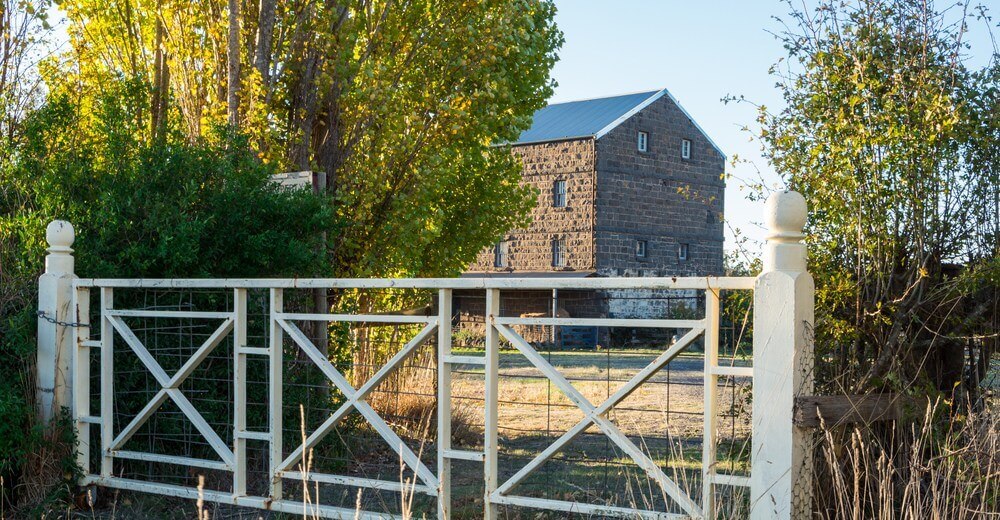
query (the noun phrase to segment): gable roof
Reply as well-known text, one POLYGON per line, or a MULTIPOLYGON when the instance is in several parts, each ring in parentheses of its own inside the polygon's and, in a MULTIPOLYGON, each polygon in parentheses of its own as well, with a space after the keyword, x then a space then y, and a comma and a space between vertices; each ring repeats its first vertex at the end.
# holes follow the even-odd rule
POLYGON ((659 90, 602 98, 551 104, 535 112, 531 127, 522 133, 515 144, 522 144, 594 136, 606 127, 659 93, 659 90))
POLYGON ((587 137, 600 138, 661 97, 666 96, 672 101, 706 138, 722 157, 727 157, 719 147, 666 89, 600 98, 551 104, 535 112, 531 127, 523 132, 512 145, 528 144, 587 137))

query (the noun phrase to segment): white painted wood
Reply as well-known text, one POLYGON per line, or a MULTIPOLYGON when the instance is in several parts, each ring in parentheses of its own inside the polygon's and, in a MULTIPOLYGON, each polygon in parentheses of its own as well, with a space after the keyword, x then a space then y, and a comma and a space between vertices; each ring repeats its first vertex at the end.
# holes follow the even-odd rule
MULTIPOLYGON (((617 445, 640 467, 683 509, 692 516, 701 517, 701 508, 640 449, 615 425, 602 415, 596 412, 597 408, 570 383, 529 344, 513 330, 502 324, 494 327, 509 341, 572 402, 617 445)), ((689 335, 701 334, 701 330, 692 330, 689 335)))
POLYGON ((806 218, 806 203, 802 196, 794 192, 777 192, 769 197, 765 205, 765 222, 768 232, 762 272, 756 279, 754 301, 753 392, 751 464, 750 519, 784 520, 808 518, 811 513, 812 483, 811 434, 807 429, 795 426, 792 419, 795 396, 812 394, 814 299, 813 281, 806 268, 806 246, 801 242, 806 218))
POLYGON ((285 459, 277 466, 278 471, 286 471, 301 460, 302 456, 323 439, 356 405, 364 399, 401 364, 413 354, 431 335, 437 327, 436 323, 427 325, 366 382, 360 389, 356 390, 350 384, 316 348, 296 326, 283 320, 278 320, 280 325, 288 331, 294 341, 301 346, 300 342, 307 342, 309 346, 302 348, 347 398, 348 399, 317 428, 285 459))
POLYGON ((481 356, 447 355, 443 357, 443 362, 452 365, 474 365, 485 366, 486 362, 486 358, 481 356))
MULTIPOLYGON (((228 321, 233 328, 233 349, 234 375, 233 386, 234 404, 233 409, 234 431, 232 451, 234 455, 233 476, 233 495, 246 495, 247 475, 247 465, 246 438, 242 435, 246 432, 247 424, 247 392, 246 388, 247 378, 247 361, 244 349, 247 343, 247 289, 240 288, 232 290, 234 301, 232 317, 228 321)), ((193 357, 188 363, 194 361, 193 357)))
POLYGON ((116 437, 110 443, 105 446, 105 450, 117 450, 123 446, 138 430, 148 419, 168 398, 166 389, 162 388, 154 396, 116 437))
POLYGON ((203 417, 180 391, 176 389, 166 389, 168 395, 219 455, 228 465, 234 465, 234 454, 203 417))
POLYGON ((441 450, 440 454, 444 459, 461 460, 465 460, 479 462, 483 462, 485 459, 485 453, 476 451, 463 450, 449 449, 441 450))
POLYGON ((243 439, 251 440, 264 441, 271 441, 271 434, 267 432, 242 431, 235 434, 243 439))
POLYGON ((194 467, 227 471, 232 470, 231 466, 223 462, 180 456, 158 454, 142 452, 121 450, 113 450, 111 453, 113 457, 117 458, 153 462, 166 463, 194 467))
POLYGON ((417 324, 434 322, 437 318, 434 316, 425 316, 382 314, 322 314, 300 313, 282 313, 278 318, 287 321, 314 321, 337 322, 356 322, 379 323, 406 323, 417 324))
POLYGON ((100 476, 107 478, 112 476, 113 470, 113 459, 108 452, 113 440, 113 408, 114 404, 113 377, 113 353, 114 329, 110 317, 105 313, 113 307, 113 288, 100 288, 101 329, 100 376, 101 437, 102 458, 100 476))
POLYGON ((241 347, 238 352, 245 355, 254 355, 269 356, 271 352, 269 348, 253 347, 241 347))
POLYGON ((279 461, 275 467, 276 471, 281 472, 289 471, 292 467, 300 462, 305 454, 316 446, 354 407, 345 402, 318 427, 302 442, 297 444, 294 450, 285 458, 279 461))
MULTIPOLYGON (((436 329, 436 324, 429 324, 412 339, 357 391, 342 377, 343 387, 334 382, 344 395, 348 399, 315 430, 285 459, 276 467, 280 471, 286 471, 301 460, 302 456, 315 446, 321 440, 354 408, 358 401, 365 399, 371 392, 403 362, 412 355, 415 351, 436 329)), ((309 354, 316 363, 322 365, 329 365, 329 369, 336 371, 329 362, 320 353, 315 357, 309 354)), ((293 339, 306 337, 295 326, 279 320, 281 326, 294 328, 293 339)))
POLYGON ((196 319, 221 319, 232 318, 233 313, 227 312, 178 311, 168 310, 125 309, 116 309, 108 311, 108 315, 122 317, 170 318, 175 319, 183 318, 196 319))
POLYGON ((201 490, 175 485, 145 482, 138 480, 113 477, 100 477, 90 476, 85 479, 85 485, 98 485, 104 487, 190 499, 202 499, 206 501, 280 512, 307 518, 317 517, 344 520, 404 520, 401 515, 384 514, 362 511, 358 512, 351 508, 341 508, 332 506, 314 505, 305 506, 302 500, 272 500, 266 497, 236 496, 229 493, 206 489, 201 490))
POLYGON ((712 373, 718 376, 745 377, 749 378, 753 376, 753 367, 733 366, 717 366, 712 369, 712 373))
POLYGON ((704 400, 703 423, 702 462, 702 508, 706 518, 714 519, 716 515, 715 492, 713 476, 717 459, 718 391, 719 332, 720 320, 720 294, 716 291, 708 289, 705 293, 706 315, 706 326, 704 340, 704 400))
MULTIPOLYGON (((171 377, 167 384, 167 388, 178 388, 193 372, 214 350, 233 329, 234 325, 234 319, 229 317, 212 333, 192 356, 182 366, 175 375, 171 377)), ((245 291, 242 288, 235 291, 245 291)), ((244 337, 245 335, 245 322, 244 324, 244 337)))
POLYGON ((270 353, 268 375, 268 413, 269 431, 271 438, 268 452, 269 484, 269 500, 276 502, 281 500, 283 495, 282 480, 278 472, 278 467, 283 459, 283 391, 283 329, 279 324, 277 316, 283 312, 283 291, 279 287, 269 290, 269 347, 270 353))
MULTIPOLYGON (((197 367, 218 345, 225 336, 232 330, 234 322, 233 317, 228 317, 223 323, 184 364, 173 377, 169 377, 121 318, 112 314, 108 314, 108 318, 119 333, 132 348, 149 371, 160 381, 163 388, 133 419, 114 440, 107 449, 115 450, 121 447, 145 422, 162 404, 167 396, 182 395, 178 390, 174 395, 167 390, 176 390, 197 367)), ((245 410, 245 401, 242 408, 245 410)))
POLYGON ((499 358, 499 334, 495 320, 500 314, 500 291, 496 289, 488 289, 486 293, 485 314, 486 343, 485 347, 486 351, 484 403, 485 408, 484 421, 484 520, 498 520, 498 509, 496 504, 492 499, 498 485, 498 380, 499 358))
POLYGON ((107 313, 106 316, 114 328, 125 341, 128 346, 133 350, 142 363, 163 388, 169 387, 170 383, 170 378, 131 330, 119 317, 107 313))
POLYGON ((36 403, 36 409, 41 423, 47 426, 63 407, 72 408, 74 404, 72 397, 72 382, 73 363, 77 346, 75 334, 71 327, 53 322, 70 323, 75 322, 76 310, 73 306, 75 280, 73 251, 74 231, 69 222, 57 220, 50 222, 46 230, 46 239, 49 245, 45 263, 45 271, 38 279, 38 311, 41 315, 37 319, 36 403))
MULTIPOLYGON (((426 485, 436 489, 438 485, 437 478, 419 458, 371 407, 368 403, 358 398, 358 393, 348 381, 295 325, 279 318, 278 322, 294 341, 347 398, 349 402, 340 408, 344 409, 348 403, 364 417, 372 428, 377 432, 426 485)), ((409 345, 402 351, 390 361, 397 364, 410 355, 408 354, 436 329, 436 323, 426 326, 409 345), (423 335, 423 339, 418 340, 423 335)), ((377 382, 370 380, 365 386, 373 389, 377 382)), ((386 370, 387 364, 380 372, 384 378, 391 370, 386 370)), ((301 445, 296 451, 302 456, 301 445)), ((372 379, 374 380, 381 374, 377 373, 372 379)))
POLYGON ((74 328, 76 348, 72 350, 73 358, 72 363, 73 369, 70 379, 72 386, 72 413, 75 420, 75 425, 77 436, 77 448, 76 459, 83 475, 90 474, 90 463, 91 429, 86 419, 90 417, 90 344, 95 342, 89 339, 91 334, 90 319, 90 290, 86 288, 80 288, 75 291, 72 308, 75 309, 73 322, 87 325, 74 328))
POLYGON ((553 456, 566 445, 589 427, 593 422, 593 416, 606 414, 612 408, 630 395, 634 390, 677 356, 698 337, 702 334, 702 330, 692 330, 683 336, 670 348, 634 376, 599 406, 593 409, 593 413, 585 413, 585 417, 545 449, 498 488, 498 493, 505 494, 553 456))
POLYGON ((750 478, 747 476, 733 475, 714 473, 711 476, 713 482, 717 485, 722 485, 740 487, 750 487, 750 478))
POLYGON ((564 326, 615 327, 646 328, 673 328, 682 329, 705 328, 705 320, 640 319, 590 318, 556 318, 534 317, 498 317, 495 322, 502 325, 564 326))
MULTIPOLYGON (((302 453, 283 457, 281 440, 283 335, 287 333, 349 400, 307 438, 314 445, 349 411, 357 410, 418 475, 417 490, 439 496, 439 518, 450 517, 450 459, 484 461, 484 518, 497 519, 497 503, 585 514, 655 518, 683 517, 648 511, 601 509, 605 506, 509 496, 510 489, 591 425, 596 425, 692 517, 712 512, 713 485, 751 486, 753 518, 793 518, 810 499, 808 487, 798 481, 811 475, 804 433, 791 425, 789 400, 811 388, 812 281, 805 269, 805 247, 799 243, 801 228, 787 198, 769 205, 769 241, 765 256, 765 270, 760 277, 616 278, 555 279, 538 278, 382 279, 68 280, 69 287, 76 287, 67 316, 80 307, 81 293, 92 287, 101 287, 101 341, 80 330, 73 332, 70 397, 77 428, 100 422, 102 455, 100 481, 171 493, 173 487, 112 478, 114 456, 166 462, 164 457, 184 463, 184 457, 117 450, 167 398, 173 399, 224 460, 187 464, 195 467, 234 468, 233 493, 211 492, 219 500, 287 512, 304 511, 301 502, 281 499, 281 479, 302 476, 288 470, 302 453), (705 403, 702 508, 697 505, 605 415, 702 332, 706 339, 705 403), (454 365, 485 365, 485 432, 484 453, 451 449, 450 438, 439 439, 438 476, 433 474, 364 400, 369 393, 435 331, 438 335, 438 432, 450 432, 450 375, 454 365), (509 327, 516 324, 549 326, 644 327, 691 329, 686 336, 596 407, 509 327), (499 341, 502 334, 584 412, 584 418, 501 486, 497 480, 497 424, 499 341), (644 320, 499 317, 500 289, 707 289, 705 320, 644 320), (367 383, 356 390, 292 321, 325 321, 426 324, 421 332, 367 383), (346 288, 418 288, 439 290, 439 311, 434 317, 393 314, 360 315, 284 313, 281 303, 283 289, 346 288), (754 378, 753 471, 749 477, 717 474, 714 467, 718 377, 726 376, 754 378), (231 451, 177 388, 232 329, 234 333, 234 392, 236 413, 231 451), (176 374, 168 376, 121 318, 128 316, 226 320, 176 374), (111 288, 230 288, 238 300, 243 293, 243 337, 240 341, 240 302, 231 313, 113 309, 111 288), (115 330, 164 388, 120 434, 113 436, 113 339, 115 330), (755 289, 755 367, 718 366, 718 290, 755 289), (487 356, 453 356, 450 343, 451 295, 452 289, 482 289, 487 291, 487 356), (269 355, 269 432, 247 432, 245 413, 245 364, 247 355, 269 355), (247 288, 271 288, 270 338, 267 349, 245 345, 245 297, 247 288), (245 464, 240 462, 246 440, 269 441, 270 497, 245 496, 245 464), (90 348, 101 348, 101 413, 92 417, 82 402, 90 393, 76 385, 88 368, 81 365, 90 348)), ((346 486, 355 476, 309 476, 310 482, 329 477, 346 486)), ((327 507, 324 514, 343 515, 348 511, 327 507)))
POLYGON ((451 397, 451 364, 448 358, 452 357, 452 301, 453 294, 451 289, 442 289, 438 292, 437 385, 437 463, 439 487, 437 491, 438 502, 437 513, 439 520, 451 520, 451 459, 446 455, 451 449, 452 422, 451 397))
POLYGON ((423 485, 410 483, 405 485, 401 482, 363 478, 361 477, 327 474, 311 472, 307 474, 297 471, 287 471, 282 473, 282 477, 291 480, 313 482, 365 488, 410 493, 411 491, 431 496, 437 495, 437 491, 433 488, 423 485))
POLYGON ((76 287, 157 288, 161 289, 178 288, 283 288, 287 289, 330 288, 374 288, 467 289, 680 289, 703 290, 709 288, 739 290, 753 289, 754 277, 604 277, 567 279, 555 278, 486 278, 464 277, 460 278, 361 279, 309 279, 303 278, 281 279, 82 279, 73 281, 76 287))
POLYGON ((676 520, 692 518, 685 515, 651 511, 633 508, 600 505, 566 501, 517 496, 499 496, 495 498, 496 503, 501 504, 547 510, 560 511, 582 515, 602 517, 613 517, 635 519, 664 520, 676 520))

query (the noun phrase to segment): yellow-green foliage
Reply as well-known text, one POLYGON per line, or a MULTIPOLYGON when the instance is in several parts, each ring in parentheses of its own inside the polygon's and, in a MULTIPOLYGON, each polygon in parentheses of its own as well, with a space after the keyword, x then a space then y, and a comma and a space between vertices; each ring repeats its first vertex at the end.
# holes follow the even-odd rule
MULTIPOLYGON (((482 2, 466 0, 395 2, 293 0, 244 4, 241 20, 238 124, 260 156, 283 170, 317 170, 325 172, 343 227, 331 240, 332 275, 345 276, 454 274, 467 266, 479 250, 510 229, 524 223, 534 197, 530 190, 519 185, 520 167, 507 149, 494 146, 515 139, 552 92, 549 73, 562 38, 553 24, 554 7, 549 1, 482 2), (271 52, 261 56, 260 28, 270 26, 258 10, 267 4, 275 7, 271 52)), ((111 77, 138 77, 154 87, 151 108, 140 116, 144 124, 136 130, 151 139, 159 100, 169 99, 168 115, 191 140, 205 134, 212 125, 227 121, 227 4, 224 0, 107 2, 96 0, 71 0, 60 4, 68 17, 71 51, 49 63, 45 77, 53 92, 70 92, 86 105, 111 77)))

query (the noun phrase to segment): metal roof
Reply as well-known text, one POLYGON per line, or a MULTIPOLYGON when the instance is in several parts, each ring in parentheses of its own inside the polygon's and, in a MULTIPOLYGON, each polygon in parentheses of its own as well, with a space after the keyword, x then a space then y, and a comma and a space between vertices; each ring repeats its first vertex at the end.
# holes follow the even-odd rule
POLYGON ((654 97, 659 97, 663 91, 648 91, 611 97, 551 104, 539 110, 534 114, 532 126, 523 132, 514 144, 522 144, 594 136, 638 107, 652 101, 654 97))
POLYGON ((599 139, 629 118, 663 96, 668 97, 702 134, 723 158, 727 156, 722 150, 667 89, 658 90, 601 98, 551 104, 534 113, 532 126, 521 134, 514 145, 546 142, 577 138, 593 137, 599 139))

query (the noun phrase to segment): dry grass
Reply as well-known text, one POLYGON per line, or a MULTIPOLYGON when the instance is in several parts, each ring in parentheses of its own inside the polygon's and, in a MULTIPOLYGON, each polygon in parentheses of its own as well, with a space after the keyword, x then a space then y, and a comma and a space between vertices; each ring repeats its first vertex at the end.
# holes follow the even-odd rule
POLYGON ((950 405, 938 401, 913 421, 823 430, 816 465, 818 472, 816 496, 821 518, 833 520, 947 519, 954 520, 1000 518, 1000 404, 995 399, 976 412, 948 417, 950 405))
MULTIPOLYGON (((674 360, 670 377, 663 371, 655 375, 622 402, 610 415, 627 434, 639 436, 658 436, 669 432, 670 436, 700 438, 702 430, 702 412, 704 408, 703 361, 698 355, 674 360)), ((517 425, 517 429, 505 433, 507 437, 529 436, 552 431, 561 433, 574 425, 584 416, 562 392, 547 380, 540 378, 540 372, 527 364, 518 352, 501 352, 502 377, 499 387, 499 416, 502 425, 517 425)), ((586 398, 596 405, 604 401, 638 371, 655 358, 658 352, 614 353, 609 360, 603 352, 576 352, 553 355, 551 362, 586 398)), ((453 391, 455 395, 482 398, 482 376, 479 372, 453 375, 453 391)), ((748 408, 744 393, 720 392, 720 409, 741 411, 748 408)), ((739 420, 733 433, 740 438, 749 436, 749 421, 739 420)), ((478 406, 472 409, 474 424, 483 425, 483 410, 478 406)))

